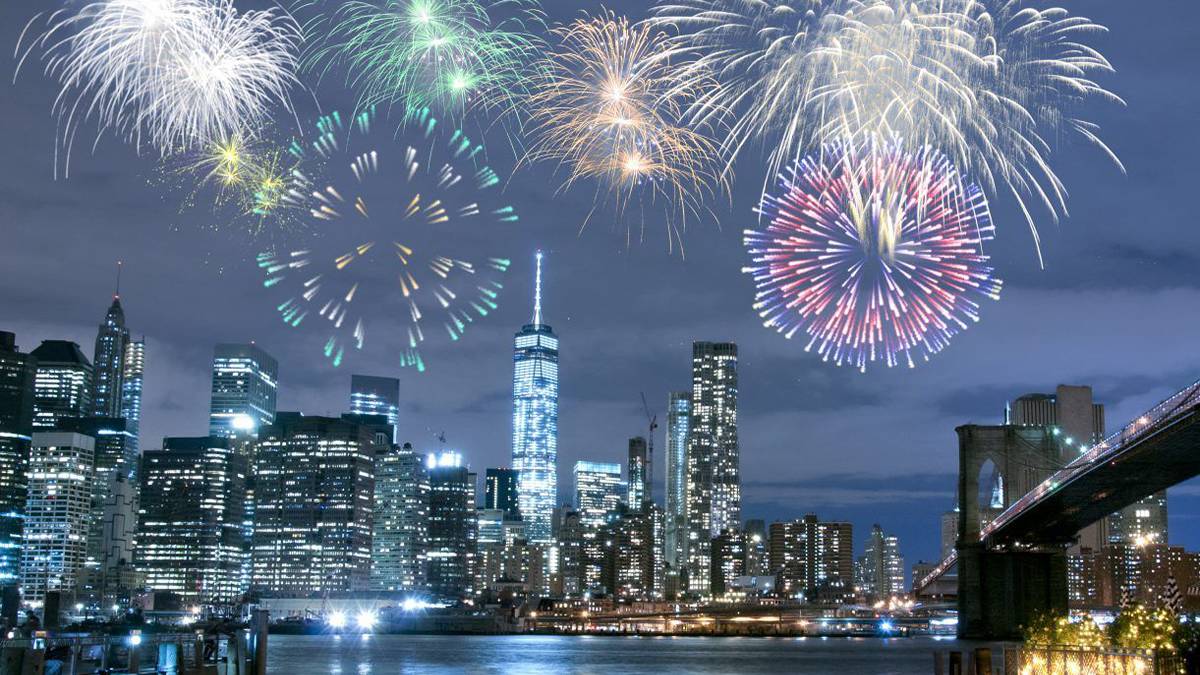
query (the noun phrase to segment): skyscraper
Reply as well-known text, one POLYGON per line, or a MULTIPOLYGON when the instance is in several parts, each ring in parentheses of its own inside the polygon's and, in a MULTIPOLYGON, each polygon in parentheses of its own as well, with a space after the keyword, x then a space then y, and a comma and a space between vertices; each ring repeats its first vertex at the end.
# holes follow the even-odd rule
POLYGON ((57 340, 46 340, 30 354, 37 362, 34 396, 34 428, 48 430, 56 427, 60 419, 87 415, 91 408, 91 398, 93 367, 75 342, 57 340))
POLYGON ((627 466, 628 478, 627 504, 631 510, 641 510, 643 502, 651 498, 651 488, 649 484, 647 440, 641 436, 630 438, 628 445, 628 462, 627 466))
POLYGON ((377 456, 375 462, 375 495, 371 566, 371 586, 374 591, 412 591, 424 588, 427 557, 430 499, 430 486, 425 456, 414 451, 411 444, 406 443, 401 447, 392 446, 377 456))
POLYGON ((220 344, 215 347, 213 362, 209 431, 210 435, 223 437, 252 436, 262 427, 274 423, 276 410, 277 362, 268 353, 252 344, 220 344))
POLYGON ((259 428, 255 452, 255 512, 252 560, 252 586, 264 592, 294 594, 331 591, 340 592, 369 590, 371 567, 375 460, 379 453, 379 426, 361 423, 352 416, 337 418, 304 415, 294 412, 280 412, 272 424, 259 428))
POLYGON ((843 602, 853 595, 854 570, 852 525, 847 522, 820 522, 816 515, 808 514, 803 519, 785 522, 775 522, 770 525, 768 553, 770 571, 777 577, 776 588, 786 598, 795 598, 802 595, 807 602, 843 602))
POLYGON ((140 526, 137 556, 147 584, 152 589, 177 593, 188 602, 230 601, 237 598, 241 590, 245 551, 243 520, 248 459, 231 449, 229 440, 221 437, 164 438, 163 448, 144 452, 140 494, 140 526))
POLYGON ((674 571, 686 560, 687 527, 686 522, 686 455, 691 409, 691 392, 670 392, 668 401, 666 452, 665 561, 674 571))
POLYGON ((90 483, 93 467, 94 442, 91 437, 69 432, 40 432, 33 434, 29 466, 29 481, 20 569, 21 591, 25 602, 40 603, 47 591, 74 589, 84 568, 88 531, 91 519, 92 492, 90 483))
POLYGON ((129 332, 125 324, 125 318, 118 294, 114 294, 112 302, 98 330, 94 350, 91 407, 87 414, 99 417, 117 418, 121 416, 126 351, 130 340, 129 332))
POLYGON ((121 408, 120 416, 126 420, 126 429, 131 435, 133 455, 140 455, 140 424, 145 363, 145 339, 129 341, 126 347, 124 361, 121 408))
POLYGON ((858 562, 857 584, 859 593, 873 600, 884 600, 905 594, 905 567, 897 536, 886 535, 877 523, 872 529, 865 548, 865 552, 858 562))
POLYGON ((616 515, 623 496, 620 465, 615 463, 584 461, 577 461, 574 468, 575 496, 575 509, 580 513, 580 520, 584 527, 598 528, 610 522, 616 515))
MULTIPOLYGON (((90 569, 99 565, 104 554, 105 523, 103 518, 105 508, 111 501, 112 490, 118 486, 117 480, 124 481, 121 486, 133 485, 137 478, 140 458, 132 435, 127 428, 127 419, 112 417, 83 417, 61 419, 57 430, 72 432, 92 438, 94 442, 93 471, 88 480, 92 494, 87 554, 90 569)), ((128 531, 115 533, 118 539, 133 539, 135 522, 132 517, 118 524, 127 527, 128 531)))
POLYGON ((541 263, 543 256, 539 250, 536 259, 534 310, 532 323, 525 325, 515 336, 514 363, 512 466, 518 473, 518 493, 519 509, 525 523, 527 536, 532 543, 544 543, 552 540, 552 517, 557 498, 558 339, 550 326, 543 323, 541 307, 541 263))
POLYGON ((36 360, 30 355, 21 353, 15 343, 15 335, 9 332, 0 332, 0 586, 16 583, 18 577, 22 523, 28 491, 27 475, 34 410, 34 384, 36 376, 36 360))
POLYGON ((507 519, 519 518, 518 490, 519 486, 519 476, 517 470, 506 468, 487 468, 485 472, 485 490, 484 509, 496 509, 504 511, 507 519))
POLYGON ((447 598, 461 598, 473 593, 471 559, 474 553, 475 528, 474 497, 475 488, 470 473, 457 452, 443 451, 436 455, 430 455, 427 460, 430 488, 428 569, 428 584, 431 592, 447 598))
POLYGON ((693 375, 692 403, 687 450, 687 590, 694 595, 708 596, 710 592, 711 561, 710 554, 711 540, 724 530, 741 528, 740 459, 737 426, 737 346, 732 343, 694 342, 692 359, 693 375))
POLYGON ((393 441, 395 441, 399 420, 399 380, 394 378, 353 374, 351 378, 350 411, 356 414, 384 415, 393 429, 393 441))

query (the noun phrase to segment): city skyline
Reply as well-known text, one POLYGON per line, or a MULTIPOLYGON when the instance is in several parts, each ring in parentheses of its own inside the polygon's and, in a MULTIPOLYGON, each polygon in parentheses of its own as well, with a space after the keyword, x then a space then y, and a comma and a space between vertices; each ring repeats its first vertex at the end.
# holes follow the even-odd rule
MULTIPOLYGON (((1178 198, 1195 179, 1192 160, 1200 150, 1183 119, 1198 94, 1176 89, 1186 65, 1166 57, 1167 45, 1187 39, 1183 28, 1200 14, 1200 7, 1182 7, 1183 20, 1166 28, 1132 20, 1133 10, 1115 5, 1086 8, 1093 19, 1122 29, 1103 40, 1128 108, 1099 111, 1098 119, 1129 167, 1129 176, 1092 164, 1088 151, 1064 153, 1063 176, 1072 192, 1072 215, 1056 227, 1043 222, 1044 271, 1040 267, 1020 226, 1010 227, 988 246, 1006 283, 1004 300, 987 308, 985 318, 928 365, 865 374, 834 368, 764 328, 750 306, 754 288, 738 271, 747 262, 739 244, 761 181, 741 180, 731 208, 718 208, 721 230, 703 218, 688 226, 686 260, 667 256, 654 238, 629 249, 600 213, 578 234, 592 195, 585 189, 565 193, 550 209, 525 208, 514 248, 514 267, 499 310, 453 349, 439 350, 425 374, 389 371, 387 364, 349 362, 338 370, 321 361, 309 341, 284 327, 257 295, 253 245, 202 213, 179 213, 179 205, 146 184, 159 171, 155 162, 105 138, 94 154, 77 152, 71 178, 54 182, 49 147, 53 124, 44 113, 53 91, 37 78, 21 77, 21 96, 4 97, 0 110, 23 129, 5 149, 10 198, 0 208, 10 246, 0 304, 26 354, 46 339, 70 339, 89 351, 111 294, 113 263, 125 259, 121 305, 153 351, 147 364, 142 447, 153 448, 165 437, 205 434, 210 358, 215 343, 256 341, 280 361, 280 409, 332 415, 343 413, 350 372, 402 377, 406 392, 400 418, 413 423, 401 437, 424 449, 436 447, 432 431, 444 430, 477 468, 510 465, 511 333, 527 319, 532 251, 541 246, 554 259, 555 329, 564 339, 558 466, 561 486, 576 459, 623 462, 628 438, 646 430, 638 393, 643 390, 662 421, 667 392, 687 387, 691 340, 729 340, 740 345, 742 463, 745 517, 789 518, 806 511, 853 522, 860 533, 876 521, 902 537, 909 560, 937 556, 936 519, 953 504, 954 425, 997 422, 1004 401, 1064 384, 1091 384, 1113 421, 1128 420, 1200 374, 1191 345, 1196 320, 1178 309, 1200 302, 1195 275, 1196 234, 1176 226, 1186 216, 1178 198), (1120 315, 1148 319, 1094 328, 1095 322, 1120 315), (234 240, 222 245, 212 228, 234 240)), ((1171 490, 1171 519, 1179 526, 1200 517, 1200 489, 1193 483, 1171 490)), ((536 171, 511 187, 523 203, 549 202, 554 183, 536 171)), ((0 9, 10 45, 34 9, 16 2, 0 9)), ((661 427, 656 440, 656 493, 660 498, 666 445, 661 427)), ((1011 205, 995 204, 996 219, 1021 222, 1011 205)), ((755 174, 759 168, 742 162, 738 173, 755 174)), ((1171 527, 1182 538, 1196 528, 1171 527)), ((1200 540, 1180 540, 1190 548, 1200 548, 1200 540)))

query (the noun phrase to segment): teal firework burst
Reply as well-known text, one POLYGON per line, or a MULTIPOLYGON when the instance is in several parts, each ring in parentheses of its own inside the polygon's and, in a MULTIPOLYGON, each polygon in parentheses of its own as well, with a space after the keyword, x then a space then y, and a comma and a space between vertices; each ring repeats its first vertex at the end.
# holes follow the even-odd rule
POLYGON ((300 164, 308 216, 315 237, 298 249, 260 253, 257 261, 265 276, 263 287, 281 293, 274 307, 287 326, 320 330, 322 354, 336 367, 352 354, 368 349, 368 336, 377 356, 403 367, 425 370, 425 343, 439 335, 458 343, 472 326, 497 309, 510 259, 502 256, 464 257, 456 250, 495 250, 507 246, 511 225, 519 221, 516 210, 503 200, 498 174, 484 163, 484 147, 454 126, 442 124, 425 108, 389 121, 371 108, 351 117, 335 112, 319 118, 311 135, 294 140, 287 151, 300 164))

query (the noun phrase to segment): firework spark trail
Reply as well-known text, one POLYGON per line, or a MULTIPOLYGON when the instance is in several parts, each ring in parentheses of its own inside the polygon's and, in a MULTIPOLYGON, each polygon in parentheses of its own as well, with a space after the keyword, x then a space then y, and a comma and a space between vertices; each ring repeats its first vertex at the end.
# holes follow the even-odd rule
POLYGON ((882 142, 871 140, 835 143, 790 165, 779 177, 778 194, 765 194, 758 210, 767 221, 765 231, 746 230, 744 240, 753 262, 743 270, 753 276, 757 287, 755 307, 766 325, 791 338, 802 329, 808 336, 806 351, 815 348, 824 360, 865 370, 868 363, 881 362, 890 367, 903 363, 911 367, 944 349, 952 338, 979 319, 980 299, 998 299, 1002 283, 994 277, 980 246, 994 235, 986 198, 978 186, 967 182, 945 155, 927 145, 908 153, 899 140, 882 142))
POLYGON ((220 230, 234 228, 244 230, 252 241, 261 244, 282 238, 277 235, 292 234, 304 228, 309 180, 299 169, 299 162, 283 145, 266 139, 267 131, 256 134, 239 134, 209 141, 192 151, 173 153, 163 159, 161 175, 168 177, 167 186, 184 192, 183 209, 201 205, 212 211, 220 230))
POLYGON ((314 135, 292 142, 288 151, 301 162, 302 191, 310 219, 321 225, 314 240, 301 250, 263 252, 257 262, 265 274, 264 287, 285 289, 287 296, 275 309, 290 327, 315 326, 327 332, 321 352, 336 367, 353 351, 363 350, 369 336, 382 336, 386 346, 389 331, 369 329, 380 316, 403 321, 406 340, 396 360, 399 366, 425 370, 424 343, 433 336, 428 323, 437 320, 452 342, 460 340, 471 325, 495 311, 510 259, 495 256, 473 261, 450 253, 476 233, 491 237, 494 226, 517 222, 517 213, 500 195, 498 175, 483 162, 486 152, 459 129, 439 123, 428 109, 399 113, 399 132, 373 108, 346 119, 338 111, 319 118, 314 135))
MULTIPOLYGON (((607 15, 579 20, 554 30, 560 46, 548 55, 543 78, 538 82, 530 99, 532 143, 526 161, 551 161, 566 170, 565 188, 582 179, 597 179, 601 192, 609 191, 615 201, 619 222, 631 203, 660 201, 666 204, 668 247, 683 246, 680 237, 688 216, 703 210, 703 198, 728 189, 728 176, 717 176, 718 147, 707 135, 724 121, 714 113, 701 126, 684 123, 683 111, 712 81, 695 71, 678 68, 667 53, 667 36, 647 25, 633 25, 626 19, 607 15)), ((628 243, 635 228, 627 223, 625 230, 628 243)))
POLYGON ((544 44, 531 30, 542 24, 541 13, 530 0, 505 0, 486 4, 473 0, 387 0, 383 3, 355 1, 321 13, 305 28, 313 45, 304 59, 308 68, 325 74, 335 65, 347 70, 347 84, 358 93, 361 108, 396 103, 410 110, 430 109, 456 119, 472 108, 509 112, 520 108, 533 73, 531 64, 544 44))
POLYGON ((110 131, 141 147, 144 143, 164 153, 195 146, 257 127, 267 119, 275 106, 290 111, 288 91, 293 84, 300 33, 290 16, 273 10, 238 13, 230 0, 106 0, 85 4, 77 10, 60 10, 33 18, 18 41, 18 71, 29 56, 40 51, 46 74, 59 81, 61 88, 52 108, 58 118, 65 166, 80 124, 93 119, 102 131, 110 131), (46 27, 39 35, 31 32, 40 20, 46 27))
POLYGON ((1099 148, 1120 167, 1118 159, 1100 139, 1098 127, 1078 112, 1094 100, 1122 102, 1093 79, 1113 71, 1111 65, 1088 41, 1105 28, 1060 8, 1034 9, 1024 0, 662 0, 655 8, 652 23, 673 28, 673 52, 694 57, 694 66, 712 74, 721 84, 693 102, 688 111, 694 121, 733 110, 737 118, 722 146, 731 159, 748 144, 760 142, 773 148, 767 174, 828 142, 848 136, 859 139, 894 134, 942 148, 956 165, 978 177, 988 192, 1009 191, 1023 210, 1041 256, 1035 220, 1028 202, 1041 203, 1053 219, 1066 212, 1066 190, 1051 166, 1052 142, 1072 133, 1099 148))

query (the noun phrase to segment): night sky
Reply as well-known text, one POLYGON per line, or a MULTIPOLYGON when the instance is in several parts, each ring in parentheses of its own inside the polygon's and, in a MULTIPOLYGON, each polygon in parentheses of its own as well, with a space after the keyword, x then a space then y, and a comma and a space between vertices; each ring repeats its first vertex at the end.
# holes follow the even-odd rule
MULTIPOLYGON (((907 562, 937 557, 939 514, 953 505, 957 446, 954 427, 966 423, 999 423, 1006 399, 1064 384, 1092 384, 1112 430, 1200 376, 1196 336, 1200 326, 1200 228, 1195 227, 1194 194, 1200 179, 1200 138, 1197 134, 1200 3, 1107 1, 1067 3, 1111 29, 1095 40, 1119 71, 1104 83, 1128 102, 1126 107, 1098 105, 1090 115, 1129 170, 1125 176, 1095 149, 1069 138, 1058 148, 1056 165, 1070 192, 1070 217, 1057 224, 1040 214, 1045 269, 1040 269, 1028 229, 1010 198, 992 199, 999 237, 988 249, 1005 284, 1001 302, 985 304, 982 319, 934 360, 913 370, 836 368, 763 327, 751 307, 753 289, 741 240, 764 176, 761 147, 742 154, 731 202, 712 204, 719 221, 692 222, 686 234, 686 260, 668 255, 660 219, 648 214, 647 242, 628 248, 603 210, 579 233, 594 196, 589 184, 561 193, 548 167, 521 168, 506 189, 523 218, 507 242, 515 260, 501 308, 459 344, 429 349, 429 371, 419 375, 381 362, 349 360, 336 370, 321 357, 319 334, 286 329, 261 289, 253 242, 202 208, 180 208, 187 191, 171 187, 155 157, 104 135, 93 151, 84 142, 72 161, 70 179, 54 178, 52 152, 56 126, 49 112, 56 88, 31 64, 0 96, 5 133, 0 148, 0 330, 14 331, 25 352, 44 339, 74 339, 90 357, 97 327, 110 301, 117 259, 126 262, 120 291, 131 332, 148 340, 142 447, 157 447, 162 436, 206 434, 210 360, 214 343, 255 340, 280 363, 279 409, 334 415, 346 409, 351 372, 401 377, 401 437, 431 450, 441 429, 477 471, 510 462, 512 334, 531 319, 533 250, 546 250, 544 315, 562 340, 559 457, 560 497, 570 499, 572 466, 577 459, 624 461, 627 438, 646 432, 639 393, 644 391, 664 424, 667 391, 689 388, 691 340, 735 341, 739 344, 741 465, 746 518, 784 519, 814 512, 826 519, 851 519, 859 548, 874 521, 899 535, 907 562)), ((1184 484, 1170 492, 1171 542, 1199 549, 1200 485, 1184 484)), ((8 0, 0 5, 0 45, 13 46, 28 18, 49 6, 45 0, 8 0)), ((323 111, 353 103, 337 78, 327 78, 316 91, 323 111)), ((515 162, 502 138, 491 138, 490 162, 507 178, 515 162)), ((568 19, 600 3, 550 0, 552 19, 568 19)), ((605 5, 639 19, 646 3, 627 0, 605 5)), ((662 428, 656 444, 656 491, 662 494, 662 428)), ((297 94, 298 117, 311 120, 314 106, 297 94)))

